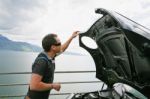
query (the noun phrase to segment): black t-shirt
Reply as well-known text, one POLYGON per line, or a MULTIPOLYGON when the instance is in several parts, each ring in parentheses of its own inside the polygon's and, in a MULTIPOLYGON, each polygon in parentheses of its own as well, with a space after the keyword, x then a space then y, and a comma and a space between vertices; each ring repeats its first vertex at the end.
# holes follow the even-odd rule
MULTIPOLYGON (((53 59, 49 59, 47 55, 46 54, 42 52, 43 53, 40 53, 36 59, 35 60, 35 61, 32 66, 32 73, 34 73, 42 76, 42 82, 47 83, 53 83, 54 75, 55 68, 55 64, 53 59)), ((51 90, 43 91, 36 91, 30 90, 30 89, 29 87, 28 93, 27 95, 32 99, 48 99, 50 91, 51 90)))

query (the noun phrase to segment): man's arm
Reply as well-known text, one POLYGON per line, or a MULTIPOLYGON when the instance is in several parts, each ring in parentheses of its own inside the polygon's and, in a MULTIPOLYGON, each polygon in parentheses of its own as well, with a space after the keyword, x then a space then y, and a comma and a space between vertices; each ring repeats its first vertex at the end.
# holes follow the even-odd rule
POLYGON ((31 77, 30 86, 30 90, 39 91, 44 91, 52 89, 56 89, 54 90, 59 91, 61 86, 60 85, 59 83, 50 83, 52 84, 42 82, 41 79, 42 81, 42 76, 37 74, 33 73, 31 77))
POLYGON ((75 38, 78 34, 79 31, 77 31, 73 32, 73 33, 69 39, 61 46, 61 51, 63 52, 67 49, 73 38, 75 38))

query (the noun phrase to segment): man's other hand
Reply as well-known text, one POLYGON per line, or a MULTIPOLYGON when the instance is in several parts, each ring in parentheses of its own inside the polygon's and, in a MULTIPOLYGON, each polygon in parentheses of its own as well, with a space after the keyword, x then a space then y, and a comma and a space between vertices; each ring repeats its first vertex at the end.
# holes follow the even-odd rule
POLYGON ((53 89, 56 89, 54 90, 59 91, 61 87, 60 83, 53 83, 52 87, 53 85, 53 89))

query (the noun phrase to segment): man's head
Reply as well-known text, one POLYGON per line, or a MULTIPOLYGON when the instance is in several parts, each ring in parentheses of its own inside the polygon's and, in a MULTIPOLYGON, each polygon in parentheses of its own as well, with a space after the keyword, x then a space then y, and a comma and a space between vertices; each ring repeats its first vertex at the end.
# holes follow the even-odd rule
POLYGON ((42 41, 42 46, 45 52, 48 52, 53 51, 55 53, 59 53, 61 49, 61 44, 60 40, 56 34, 49 34, 45 36, 42 41))

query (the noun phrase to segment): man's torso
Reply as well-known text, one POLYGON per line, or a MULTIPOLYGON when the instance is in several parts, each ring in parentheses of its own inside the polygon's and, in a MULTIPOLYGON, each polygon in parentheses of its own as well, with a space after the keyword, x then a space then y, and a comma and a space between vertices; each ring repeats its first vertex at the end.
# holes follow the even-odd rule
MULTIPOLYGON (((48 56, 44 53, 40 53, 36 59, 35 60, 34 64, 32 66, 32 73, 38 74, 42 76, 42 82, 47 83, 53 83, 54 76, 55 66, 54 60, 48 58, 48 56)), ((32 99, 48 99, 48 98, 50 91, 51 90, 43 91, 36 91, 30 90, 30 89, 29 87, 28 96, 32 99)))

